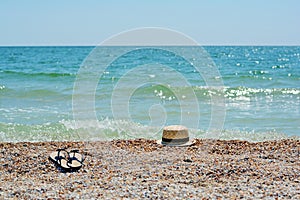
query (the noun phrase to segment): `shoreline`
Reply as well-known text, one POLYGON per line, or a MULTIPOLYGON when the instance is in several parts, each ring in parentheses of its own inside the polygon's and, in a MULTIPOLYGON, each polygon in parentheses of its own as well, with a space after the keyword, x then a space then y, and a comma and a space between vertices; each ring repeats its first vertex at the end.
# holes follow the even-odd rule
POLYGON ((243 198, 273 198, 300 199, 300 161, 299 157, 300 147, 300 140, 288 139, 259 142, 251 142, 235 140, 196 139, 196 143, 189 147, 169 147, 156 144, 156 140, 136 139, 134 140, 120 140, 89 142, 0 142, 0 179, 1 183, 0 190, 0 198, 69 198, 79 199, 88 198, 122 198, 139 199, 144 198, 173 199, 226 198, 238 199, 243 198), (61 173, 48 158, 51 152, 63 147, 70 149, 78 149, 85 158, 84 165, 79 171, 71 173, 61 173))

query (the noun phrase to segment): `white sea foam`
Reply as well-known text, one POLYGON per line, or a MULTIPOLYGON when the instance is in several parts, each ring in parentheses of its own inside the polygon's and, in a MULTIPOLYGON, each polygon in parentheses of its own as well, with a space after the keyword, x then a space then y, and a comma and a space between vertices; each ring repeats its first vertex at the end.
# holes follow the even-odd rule
MULTIPOLYGON (((15 142, 28 141, 32 142, 41 141, 98 141, 118 139, 133 139, 137 138, 158 139, 162 138, 162 131, 161 127, 154 127, 143 125, 129 121, 120 120, 105 119, 101 121, 82 121, 78 123, 73 120, 63 120, 57 124, 49 123, 41 125, 4 124, 0 123, 0 142, 15 142)), ((283 133, 279 133, 275 131, 259 132, 253 130, 249 131, 233 129, 234 130, 217 130, 209 133, 205 130, 197 129, 189 129, 190 137, 193 138, 210 138, 226 140, 244 140, 252 142, 256 142, 268 140, 273 140, 291 138, 283 133)), ((298 136, 293 136, 292 138, 300 139, 298 136)))

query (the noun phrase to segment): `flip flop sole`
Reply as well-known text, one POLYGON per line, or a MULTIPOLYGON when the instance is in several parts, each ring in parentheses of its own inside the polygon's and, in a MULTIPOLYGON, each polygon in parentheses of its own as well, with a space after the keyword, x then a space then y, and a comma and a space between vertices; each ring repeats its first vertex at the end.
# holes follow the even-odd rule
POLYGON ((78 169, 82 167, 82 163, 76 160, 71 160, 70 162, 69 160, 68 166, 74 169, 78 169))

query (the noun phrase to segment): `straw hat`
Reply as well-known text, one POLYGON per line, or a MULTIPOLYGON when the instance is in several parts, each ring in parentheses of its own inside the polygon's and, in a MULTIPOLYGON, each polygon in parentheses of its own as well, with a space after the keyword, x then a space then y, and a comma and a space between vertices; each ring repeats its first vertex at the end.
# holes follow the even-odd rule
POLYGON ((164 127, 163 132, 162 139, 157 141, 158 145, 159 144, 170 146, 189 146, 193 144, 194 143, 189 137, 188 130, 185 126, 177 125, 170 125, 172 126, 168 126, 164 127))

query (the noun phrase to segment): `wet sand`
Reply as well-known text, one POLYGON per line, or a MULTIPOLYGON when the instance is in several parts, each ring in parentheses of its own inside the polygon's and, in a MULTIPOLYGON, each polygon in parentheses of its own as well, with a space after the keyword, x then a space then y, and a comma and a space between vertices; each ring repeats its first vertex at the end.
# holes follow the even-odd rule
POLYGON ((259 198, 274 199, 300 199, 300 163, 299 159, 300 141, 292 139, 254 143, 242 141, 201 140, 197 139, 195 145, 188 147, 168 147, 156 144, 153 140, 138 139, 136 140, 118 140, 103 142, 72 142, 0 143, 0 199, 33 199, 37 198, 62 199, 140 199, 144 198, 163 199, 217 199, 226 198, 233 199, 248 198, 255 199, 259 198), (70 173, 63 173, 48 158, 49 154, 58 148, 77 149, 85 156, 84 166, 78 171, 70 173))

